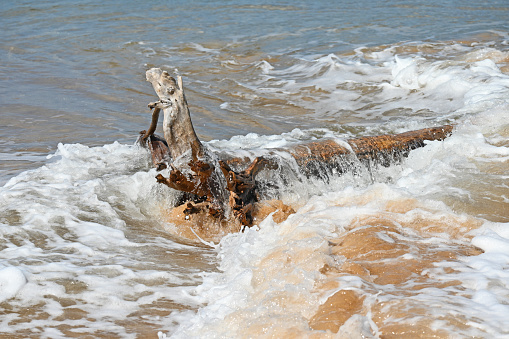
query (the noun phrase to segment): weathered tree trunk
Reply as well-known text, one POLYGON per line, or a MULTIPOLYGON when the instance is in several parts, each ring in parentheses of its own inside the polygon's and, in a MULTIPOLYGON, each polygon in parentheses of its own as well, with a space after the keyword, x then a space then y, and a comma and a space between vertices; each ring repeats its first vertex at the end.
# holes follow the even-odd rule
POLYGON ((275 150, 270 156, 258 157, 253 161, 246 157, 233 157, 224 155, 219 159, 209 153, 198 138, 194 130, 185 96, 181 77, 176 81, 167 72, 157 68, 146 71, 147 81, 151 82, 160 100, 149 104, 149 108, 154 109, 150 129, 141 132, 140 140, 142 144, 147 143, 152 155, 154 165, 160 169, 170 166, 171 170, 168 179, 160 174, 156 177, 158 181, 172 188, 185 193, 186 215, 206 211, 214 218, 227 218, 232 216, 246 226, 252 225, 254 204, 258 201, 256 176, 262 169, 274 169, 278 167, 278 162, 274 160, 279 152, 289 152, 304 175, 323 177, 324 169, 335 169, 339 174, 349 169, 353 155, 360 162, 373 162, 386 166, 408 155, 411 150, 424 146, 426 140, 444 140, 452 131, 453 127, 449 125, 397 134, 358 138, 342 141, 327 139, 299 144, 283 150, 275 150), (156 128, 160 110, 164 113, 163 129, 164 139, 153 134, 156 128))

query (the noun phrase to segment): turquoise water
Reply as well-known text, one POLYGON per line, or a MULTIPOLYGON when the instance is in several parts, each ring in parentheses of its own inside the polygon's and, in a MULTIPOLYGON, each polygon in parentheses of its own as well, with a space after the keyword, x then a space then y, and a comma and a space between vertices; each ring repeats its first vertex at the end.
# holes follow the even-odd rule
POLYGON ((274 337, 333 336, 313 322, 321 305, 339 289, 354 291, 363 297, 362 308, 337 330, 342 335, 384 336, 396 322, 395 334, 405 332, 404 323, 419 323, 415 337, 449 337, 501 337, 509 335, 504 323, 508 316, 509 180, 509 125, 509 6, 506 1, 463 2, 451 1, 360 1, 297 1, 273 3, 240 1, 1 1, 0 14, 0 202, 0 335, 26 337, 154 337, 158 334, 178 337, 274 337), (144 73, 153 66, 183 77, 194 126, 200 138, 213 150, 262 152, 266 149, 320 137, 348 138, 404 131, 451 123, 457 126, 452 136, 442 143, 432 143, 399 165, 336 178, 328 183, 293 178, 280 193, 281 199, 298 212, 281 225, 268 218, 248 232, 226 236, 216 248, 176 237, 175 227, 165 214, 174 196, 156 184, 147 152, 133 145, 140 130, 146 129, 151 119, 147 104, 157 98, 144 73), (389 223, 394 228, 376 238, 409 244, 403 256, 379 262, 382 266, 414 257, 424 262, 430 257, 416 248, 453 252, 450 258, 440 257, 419 273, 433 287, 420 289, 416 280, 402 285, 382 284, 373 272, 371 278, 338 268, 351 263, 331 245, 361 227, 374 228, 389 223), (466 255, 462 247, 477 247, 485 253, 466 255), (384 313, 376 305, 386 305, 391 312, 384 313), (323 267, 336 267, 325 273, 323 267))

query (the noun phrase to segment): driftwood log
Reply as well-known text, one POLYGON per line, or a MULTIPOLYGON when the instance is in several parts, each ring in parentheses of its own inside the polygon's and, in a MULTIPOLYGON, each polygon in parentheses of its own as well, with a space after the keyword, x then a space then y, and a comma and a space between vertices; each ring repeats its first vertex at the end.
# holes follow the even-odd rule
POLYGON ((151 125, 147 131, 140 132, 139 142, 150 149, 153 163, 159 170, 170 167, 169 178, 160 174, 156 176, 157 181, 183 193, 179 204, 185 204, 184 214, 188 215, 206 212, 212 217, 220 219, 233 217, 243 225, 250 227, 253 223, 253 212, 255 204, 259 199, 256 175, 264 169, 273 170, 279 166, 278 157, 279 152, 287 152, 303 175, 320 177, 326 180, 331 173, 342 173, 348 170, 354 161, 370 165, 374 164, 386 166, 407 156, 411 150, 425 146, 425 140, 443 140, 452 132, 453 126, 449 125, 407 132, 399 134, 357 138, 342 141, 327 139, 302 143, 283 150, 274 150, 266 156, 251 159, 247 157, 235 157, 223 154, 212 154, 199 140, 193 127, 181 77, 176 80, 166 72, 154 67, 146 72, 147 81, 151 83, 158 96, 159 100, 148 105, 153 112, 151 125), (164 139, 154 134, 161 109, 164 115, 163 124, 164 139))

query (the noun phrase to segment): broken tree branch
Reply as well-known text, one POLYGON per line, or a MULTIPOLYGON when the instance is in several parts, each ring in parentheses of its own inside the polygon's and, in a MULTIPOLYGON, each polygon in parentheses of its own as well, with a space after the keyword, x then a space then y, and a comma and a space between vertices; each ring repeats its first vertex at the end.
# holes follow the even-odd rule
POLYGON ((169 148, 169 152, 172 159, 176 159, 192 149, 196 154, 198 158, 205 157, 205 150, 197 136, 192 124, 187 102, 184 93, 182 78, 178 76, 178 83, 167 72, 157 68, 152 68, 146 72, 146 78, 152 85, 160 100, 152 104, 155 109, 159 108, 163 110, 164 116, 163 125, 164 137, 169 148))

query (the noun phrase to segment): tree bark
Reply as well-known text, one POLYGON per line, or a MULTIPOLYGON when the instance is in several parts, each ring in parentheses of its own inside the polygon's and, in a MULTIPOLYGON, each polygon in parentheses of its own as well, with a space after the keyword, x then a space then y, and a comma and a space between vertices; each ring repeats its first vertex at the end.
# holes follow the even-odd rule
POLYGON ((425 146, 425 141, 442 140, 452 133, 453 126, 449 125, 412 131, 399 134, 356 138, 342 141, 327 139, 303 143, 283 149, 276 149, 264 157, 256 157, 254 161, 246 157, 219 156, 210 154, 197 137, 193 127, 181 77, 176 81, 167 72, 155 67, 146 72, 147 79, 153 86, 160 100, 149 104, 149 109, 154 109, 149 130, 140 132, 140 143, 149 147, 154 165, 159 169, 171 167, 170 175, 166 179, 161 173, 156 177, 157 181, 184 193, 185 215, 207 211, 210 216, 219 219, 232 217, 249 227, 253 224, 253 212, 255 204, 258 200, 256 175, 264 169, 276 169, 280 163, 276 160, 281 151, 289 153, 302 173, 307 176, 328 177, 328 173, 323 172, 334 170, 338 173, 343 173, 351 167, 352 157, 361 162, 386 166, 407 156, 411 150, 425 146), (163 125, 164 139, 154 134, 161 109, 164 115, 163 125))

